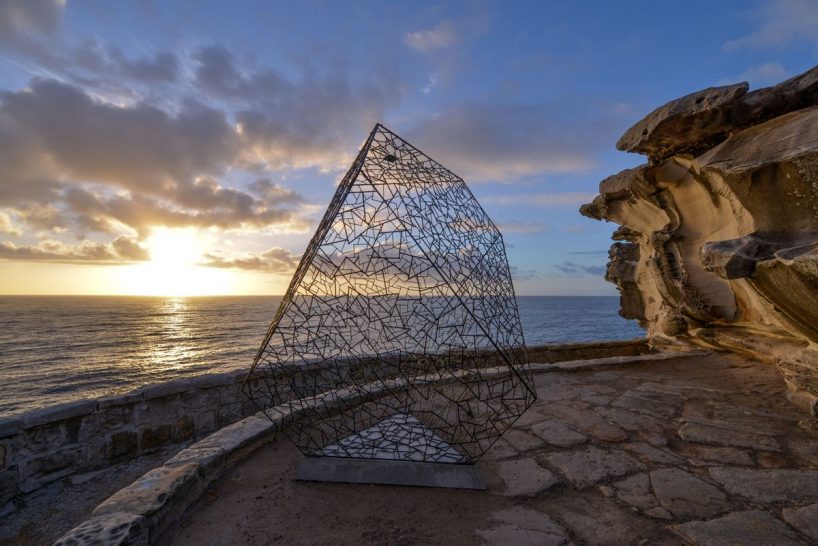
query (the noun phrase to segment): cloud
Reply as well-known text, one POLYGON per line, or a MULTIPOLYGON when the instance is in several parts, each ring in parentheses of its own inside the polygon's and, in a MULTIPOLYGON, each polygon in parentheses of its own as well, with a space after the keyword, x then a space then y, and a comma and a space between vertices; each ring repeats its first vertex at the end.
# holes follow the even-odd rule
POLYGON ((21 235, 21 231, 12 221, 9 215, 1 211, 0 212, 0 234, 15 236, 21 235))
POLYGON ((109 197, 81 188, 73 188, 66 193, 66 202, 79 225, 101 231, 109 231, 115 228, 110 222, 114 221, 134 229, 144 237, 153 226, 178 227, 215 227, 223 229, 250 228, 260 229, 276 225, 289 231, 305 231, 310 224, 288 208, 263 205, 250 195, 235 190, 218 188, 195 195, 196 191, 181 200, 189 205, 199 205, 191 209, 177 208, 151 197, 139 195, 116 195, 109 197))
POLYGON ((544 233, 549 230, 549 226, 541 221, 536 220, 534 221, 509 221, 500 223, 499 228, 503 233, 534 234, 544 233))
POLYGON ((434 150, 433 157, 469 181, 512 181, 520 177, 548 172, 569 172, 582 171, 592 168, 596 162, 596 154, 612 140, 619 124, 614 121, 622 116, 610 109, 583 108, 583 112, 592 111, 591 117, 566 114, 571 111, 576 111, 577 105, 556 102, 545 104, 495 103, 468 104, 454 105, 422 121, 408 132, 408 137, 422 149, 434 150))
POLYGON ((87 240, 75 245, 67 245, 57 240, 45 240, 35 245, 19 245, 6 241, 0 241, 0 259, 22 261, 35 261, 69 263, 92 263, 100 265, 115 265, 149 260, 149 253, 133 239, 126 236, 121 236, 108 243, 94 242, 87 240))
POLYGON ((408 33, 404 36, 404 44, 417 51, 424 53, 430 53, 442 49, 446 49, 452 46, 457 42, 458 38, 457 34, 453 26, 447 21, 443 21, 432 28, 408 33))
POLYGON ((359 143, 377 121, 382 119, 385 108, 400 101, 404 93, 400 79, 388 71, 372 70, 367 81, 353 82, 348 75, 332 70, 322 75, 307 73, 299 79, 289 78, 269 68, 240 63, 230 50, 221 46, 209 46, 196 51, 192 56, 197 65, 195 72, 195 86, 213 99, 231 105, 239 132, 243 159, 247 165, 259 165, 265 169, 318 167, 324 169, 340 168, 350 162, 354 147, 349 143, 359 143))
POLYGON ((6 153, 0 151, 0 189, 28 183, 24 178, 32 169, 40 178, 46 174, 31 164, 38 160, 51 169, 53 178, 63 176, 107 184, 154 194, 167 194, 169 189, 189 184, 196 176, 220 172, 238 153, 238 144, 235 132, 223 113, 197 104, 189 104, 174 116, 154 107, 140 103, 130 107, 121 107, 93 100, 78 88, 52 80, 40 80, 32 83, 30 88, 17 92, 0 92, 0 141, 17 141, 18 145, 6 153))
POLYGON ((543 207, 550 207, 573 206, 588 202, 597 195, 593 193, 575 192, 566 192, 564 193, 528 193, 488 196, 481 199, 484 202, 502 206, 506 206, 529 205, 543 207))
POLYGON ((762 64, 750 67, 739 75, 733 78, 726 78, 720 81, 722 85, 726 85, 741 81, 748 81, 752 88, 779 83, 789 76, 791 73, 778 62, 768 62, 762 64))
POLYGON ((578 278, 588 276, 601 276, 605 274, 606 270, 606 266, 586 265, 578 264, 570 261, 566 261, 561 264, 556 264, 552 266, 558 273, 561 276, 572 278, 578 278))
POLYGON ((801 42, 811 43, 818 46, 818 3, 813 0, 768 0, 749 13, 749 19, 755 23, 755 29, 748 34, 723 44, 726 50, 735 50, 747 48, 759 48, 778 47, 801 42))
POLYGON ((63 0, 1 0, 0 5, 0 46, 11 47, 21 47, 35 36, 54 32, 60 27, 65 1, 63 0))
POLYGON ((521 281, 536 280, 546 278, 542 271, 533 268, 527 269, 520 269, 519 267, 511 265, 510 268, 511 275, 513 280, 521 281))
POLYGON ((304 199, 295 192, 263 180, 250 184, 256 195, 244 190, 222 186, 216 178, 239 159, 241 140, 222 112, 192 102, 174 115, 141 103, 123 108, 92 99, 79 88, 51 80, 40 80, 21 92, 0 92, 0 145, 0 169, 0 206, 15 207, 24 222, 39 229, 65 228, 73 222, 82 230, 113 232, 119 223, 144 233, 154 225, 232 228, 251 226, 257 228, 278 224, 304 229, 305 223, 296 213, 304 199))
POLYGON ((200 264, 207 267, 224 268, 229 268, 279 273, 291 273, 297 266, 300 256, 291 253, 285 249, 276 247, 260 254, 247 254, 243 256, 231 258, 227 258, 215 253, 209 253, 204 255, 205 261, 200 264))

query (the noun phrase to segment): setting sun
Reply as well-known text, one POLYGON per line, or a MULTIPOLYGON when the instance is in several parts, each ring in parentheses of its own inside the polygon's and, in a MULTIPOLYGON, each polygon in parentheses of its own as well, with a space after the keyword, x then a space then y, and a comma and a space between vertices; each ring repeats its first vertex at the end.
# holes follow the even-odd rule
POLYGON ((150 260, 141 264, 122 267, 120 293, 132 295, 183 296, 224 294, 232 291, 232 276, 229 271, 200 266, 206 247, 197 229, 178 229, 158 228, 153 231, 147 242, 150 260))

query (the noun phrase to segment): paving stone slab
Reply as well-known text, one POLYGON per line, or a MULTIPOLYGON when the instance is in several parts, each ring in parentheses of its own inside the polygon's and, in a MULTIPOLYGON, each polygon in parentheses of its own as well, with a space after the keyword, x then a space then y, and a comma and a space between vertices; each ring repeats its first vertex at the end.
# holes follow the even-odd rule
POLYGON ((489 460, 500 460, 515 457, 520 453, 502 438, 501 438, 496 441, 486 453, 484 457, 489 460))
POLYGON ((743 447, 758 450, 780 451, 781 449, 776 439, 770 436, 754 434, 746 432, 726 429, 694 423, 685 423, 679 430, 679 437, 688 442, 694 443, 711 444, 732 447, 743 447))
POLYGON ((676 468, 669 468, 652 471, 649 475, 654 494, 662 507, 672 513, 674 517, 682 519, 689 518, 709 518, 724 512, 730 507, 726 496, 716 488, 693 475, 683 470, 676 468))
POLYGON ((798 508, 788 508, 783 510, 782 515, 785 521, 818 543, 818 503, 798 508))
MULTIPOLYGON (((619 481, 615 482, 611 485, 612 492, 622 501, 628 504, 644 511, 658 506, 660 504, 653 494, 649 475, 646 473, 639 473, 619 481)), ((601 488, 605 494, 605 489, 601 488)))
POLYGON ((705 465, 710 466, 714 463, 741 466, 754 466, 754 462, 749 453, 743 449, 727 447, 717 447, 691 444, 687 444, 680 449, 680 453, 686 457, 692 464, 699 466, 705 465))
POLYGON ((523 452, 535 450, 544 447, 545 443, 540 437, 521 430, 512 429, 506 432, 503 437, 507 442, 517 450, 523 452))
POLYGON ((549 413, 561 421, 601 441, 612 442, 621 442, 628 439, 628 434, 621 428, 608 422, 599 415, 590 409, 579 409, 572 406, 562 404, 549 406, 549 413))
POLYGON ((58 539, 53 546, 147 546, 149 542, 149 532, 145 518, 140 515, 125 513, 113 513, 95 517, 86 521, 58 539))
POLYGON ((642 464, 622 451, 616 450, 607 451, 594 446, 590 446, 584 449, 554 453, 545 456, 548 465, 560 471, 574 486, 581 488, 589 486, 606 479, 618 477, 645 468, 642 464))
POLYGON ((547 419, 542 421, 531 427, 531 431, 549 444, 560 447, 570 447, 584 442, 587 440, 586 436, 555 420, 551 419, 547 419))
POLYGON ((795 501, 802 500, 807 501, 818 500, 818 470, 800 469, 753 469, 726 467, 714 467, 709 470, 711 476, 726 489, 729 493, 742 496, 758 503, 767 503, 783 501, 795 501))
POLYGON ((655 447, 646 443, 638 442, 623 444, 622 447, 646 462, 658 465, 679 465, 685 463, 684 459, 668 450, 655 447))
POLYGON ((673 526, 672 530, 686 539, 699 546, 757 546, 761 545, 794 546, 805 544, 790 528, 767 512, 755 511, 736 512, 720 518, 707 521, 695 521, 673 526))
POLYGON ((488 529, 476 531, 490 546, 561 546, 571 542, 565 531, 545 514, 518 506, 492 514, 492 519, 496 520, 499 524, 488 529))
POLYGON ((502 494, 506 496, 533 496, 552 487, 561 481, 553 473, 542 467, 530 458, 510 461, 502 461, 497 463, 496 472, 503 480, 505 487, 502 494))

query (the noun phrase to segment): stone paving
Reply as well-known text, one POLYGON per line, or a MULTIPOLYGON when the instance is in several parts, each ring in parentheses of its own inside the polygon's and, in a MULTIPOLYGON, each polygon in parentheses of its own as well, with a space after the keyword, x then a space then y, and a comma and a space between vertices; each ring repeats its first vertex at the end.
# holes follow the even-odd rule
MULTIPOLYGON (((657 522, 682 540, 698 544, 818 544, 818 421, 781 398, 780 379, 773 368, 724 354, 698 357, 695 364, 662 364, 584 373, 537 376, 539 400, 480 464, 496 476, 490 490, 507 495, 548 497, 552 491, 584 493, 603 496, 605 510, 626 512, 657 522)), ((582 538, 582 532, 556 514, 545 513, 535 518, 530 511, 505 511, 494 516, 498 524, 477 532, 491 544, 559 544, 582 538)))
POLYGON ((204 497, 160 543, 185 545, 211 540, 223 543, 357 544, 368 541, 389 544, 489 544, 493 545, 630 544, 775 544, 818 544, 818 421, 786 399, 784 382, 775 367, 729 355, 716 354, 579 371, 536 374, 539 400, 478 463, 489 485, 489 492, 294 482, 291 471, 300 455, 286 442, 278 439, 229 472, 206 491, 204 497))

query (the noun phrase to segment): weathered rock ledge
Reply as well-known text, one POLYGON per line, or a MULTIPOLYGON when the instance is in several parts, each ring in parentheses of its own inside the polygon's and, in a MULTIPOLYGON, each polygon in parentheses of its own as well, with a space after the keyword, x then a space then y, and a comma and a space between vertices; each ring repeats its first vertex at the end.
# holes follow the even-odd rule
POLYGON ((600 182, 600 195, 579 210, 585 216, 621 225, 614 233, 606 279, 616 284, 621 293, 621 315, 641 321, 653 343, 667 343, 725 349, 776 363, 785 376, 793 398, 818 414, 818 66, 776 86, 747 92, 747 83, 703 90, 665 104, 628 130, 616 145, 619 149, 648 155, 649 163, 614 175, 600 182))

